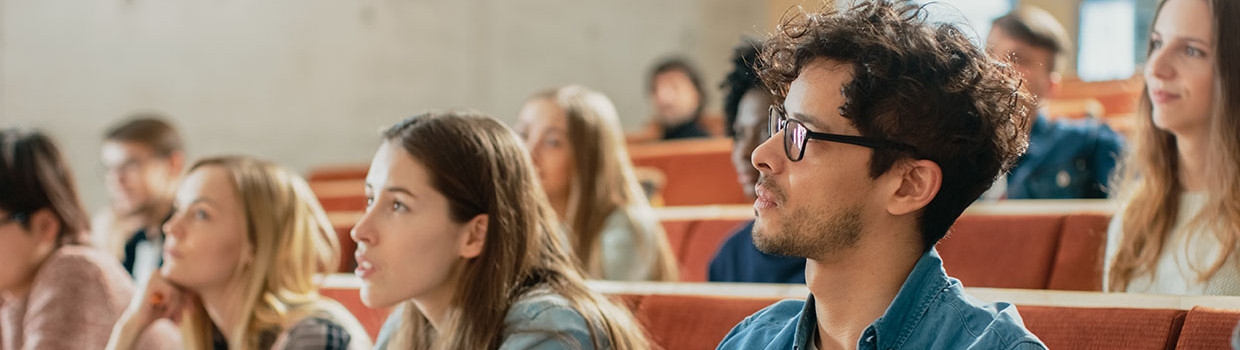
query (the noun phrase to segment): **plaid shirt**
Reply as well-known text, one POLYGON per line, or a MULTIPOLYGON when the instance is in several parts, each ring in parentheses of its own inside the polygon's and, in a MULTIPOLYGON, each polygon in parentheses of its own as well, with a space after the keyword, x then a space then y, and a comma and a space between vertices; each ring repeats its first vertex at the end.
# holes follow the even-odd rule
MULTIPOLYGON (((309 349, 320 350, 348 350, 350 343, 351 337, 344 327, 328 319, 316 317, 307 317, 296 324, 286 332, 286 343, 282 349, 294 350, 309 349)), ((260 337, 260 348, 267 349, 272 347, 279 336, 274 330, 269 332, 261 332, 260 337)), ((227 342, 217 330, 213 340, 213 349, 222 350, 228 349, 227 342)))

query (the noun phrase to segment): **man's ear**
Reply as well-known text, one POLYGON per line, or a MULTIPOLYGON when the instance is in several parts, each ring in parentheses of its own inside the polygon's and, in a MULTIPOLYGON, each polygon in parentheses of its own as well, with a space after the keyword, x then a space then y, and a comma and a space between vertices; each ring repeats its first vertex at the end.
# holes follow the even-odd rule
POLYGON ((907 161, 898 166, 900 173, 900 186, 887 202, 887 211, 893 215, 903 215, 918 211, 926 206, 934 199, 942 184, 942 172, 940 167, 933 161, 922 159, 907 161))
POLYGON ((476 257, 480 255, 485 247, 486 235, 488 230, 489 220, 488 214, 479 214, 467 222, 463 228, 462 237, 460 241, 459 253, 462 257, 467 259, 476 257))

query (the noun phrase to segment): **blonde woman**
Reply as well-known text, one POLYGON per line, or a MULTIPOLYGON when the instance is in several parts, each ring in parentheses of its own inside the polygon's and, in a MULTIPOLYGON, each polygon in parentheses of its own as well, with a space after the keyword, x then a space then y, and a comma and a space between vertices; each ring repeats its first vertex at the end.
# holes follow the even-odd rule
POLYGON ((163 267, 150 278, 144 296, 135 300, 113 332, 110 349, 129 349, 136 334, 159 318, 179 319, 185 347, 189 349, 362 349, 371 346, 368 337, 357 321, 339 304, 317 294, 316 275, 330 271, 337 263, 339 247, 325 214, 303 180, 287 170, 273 164, 245 157, 224 157, 203 160, 192 166, 176 194, 174 214, 165 225, 166 238, 163 267))
POLYGON ((372 162, 365 181, 368 208, 351 233, 358 245, 356 274, 362 279, 361 299, 370 308, 399 305, 379 332, 377 349, 645 349, 649 347, 641 329, 627 310, 585 287, 582 274, 554 230, 559 227, 539 185, 528 156, 514 133, 494 118, 461 112, 421 114, 389 128, 372 162))
POLYGON ((677 267, 668 242, 637 181, 626 148, 615 108, 606 96, 580 86, 568 86, 537 94, 528 100, 519 112, 518 132, 524 139, 552 208, 566 227, 575 252, 583 264, 590 277, 611 280, 639 280, 672 281, 677 280, 677 267))
POLYGON ((1129 156, 1122 189, 1126 204, 1112 221, 1108 238, 1104 282, 1105 290, 1141 293, 1207 295, 1240 295, 1240 262, 1235 254, 1240 235, 1240 65, 1234 64, 1240 57, 1240 27, 1234 19, 1240 18, 1240 3, 1229 0, 1169 0, 1161 3, 1153 25, 1145 76, 1146 87, 1141 99, 1135 149, 1129 156))

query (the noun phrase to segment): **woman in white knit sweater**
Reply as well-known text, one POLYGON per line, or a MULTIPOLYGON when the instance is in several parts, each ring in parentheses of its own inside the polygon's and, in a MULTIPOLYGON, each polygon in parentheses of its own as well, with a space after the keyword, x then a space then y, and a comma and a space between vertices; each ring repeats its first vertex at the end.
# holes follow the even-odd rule
POLYGON ((1152 28, 1147 63, 1144 72, 1146 87, 1140 103, 1134 151, 1128 157, 1121 189, 1125 205, 1111 222, 1106 249, 1104 288, 1109 291, 1157 294, 1240 295, 1240 263, 1235 250, 1240 241, 1240 65, 1234 64, 1240 57, 1240 25, 1233 19, 1240 18, 1240 4, 1225 0, 1168 0, 1161 3, 1152 28))

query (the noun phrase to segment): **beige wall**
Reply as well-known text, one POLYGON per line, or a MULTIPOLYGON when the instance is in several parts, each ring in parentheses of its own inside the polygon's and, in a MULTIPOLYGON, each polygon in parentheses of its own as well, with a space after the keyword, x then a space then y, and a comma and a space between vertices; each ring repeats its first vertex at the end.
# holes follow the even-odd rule
POLYGON ((835 0, 768 0, 768 9, 767 22, 773 27, 778 24, 787 12, 798 6, 807 11, 813 11, 828 6, 834 6, 835 0))
POLYGON ((524 98, 535 91, 560 84, 579 83, 601 90, 614 99, 628 129, 644 124, 649 107, 644 94, 646 68, 656 59, 671 53, 686 54, 699 63, 711 88, 710 109, 718 111, 719 93, 715 88, 729 66, 728 56, 741 34, 763 32, 768 4, 749 0, 635 1, 528 0, 519 2, 486 0, 352 1, 300 0, 266 1, 141 1, 0 0, 0 125, 37 126, 56 137, 71 160, 88 207, 97 208, 105 203, 98 157, 99 138, 107 126, 136 110, 166 111, 185 132, 192 157, 225 153, 243 153, 272 159, 301 171, 322 164, 366 162, 377 145, 376 130, 400 119, 428 109, 471 107, 510 120, 524 98))
MULTIPOLYGON (((1072 43, 1073 47, 1075 47, 1079 38, 1078 14, 1081 0, 1021 0, 1020 5, 1026 5, 1038 7, 1044 9, 1057 19, 1067 32, 1072 43)), ((1063 74, 1066 75, 1075 75, 1077 58, 1075 49, 1069 65, 1063 74)))
MULTIPOLYGON (((634 129, 646 122, 649 106, 644 94, 646 70, 654 60, 675 53, 691 56, 705 72, 710 110, 717 111, 722 97, 716 88, 729 66, 728 56, 741 35, 766 34, 787 10, 799 4, 810 10, 835 3, 829 0, 725 0, 584 2, 567 0, 432 0, 396 2, 307 0, 180 2, 132 0, 96 1, 36 0, 0 0, 0 124, 40 127, 58 139, 73 163, 87 204, 94 209, 105 202, 97 156, 100 135, 107 126, 134 111, 153 110, 167 112, 185 132, 192 156, 226 153, 244 153, 272 159, 301 171, 316 165, 365 161, 376 146, 376 129, 427 109, 470 107, 510 120, 524 98, 534 91, 561 84, 580 83, 601 90, 615 100, 626 128, 634 129)), ((1057 17, 1076 40, 1078 0, 1022 0, 1022 4, 1042 7, 1057 17)))

